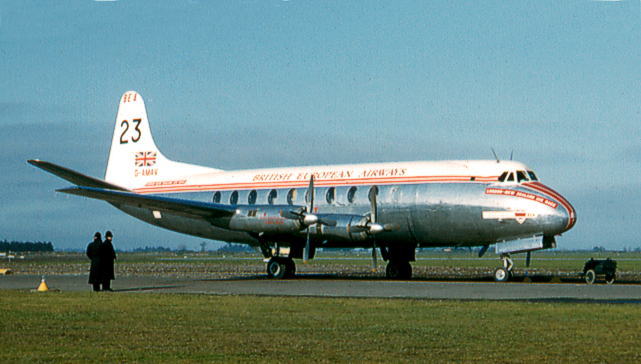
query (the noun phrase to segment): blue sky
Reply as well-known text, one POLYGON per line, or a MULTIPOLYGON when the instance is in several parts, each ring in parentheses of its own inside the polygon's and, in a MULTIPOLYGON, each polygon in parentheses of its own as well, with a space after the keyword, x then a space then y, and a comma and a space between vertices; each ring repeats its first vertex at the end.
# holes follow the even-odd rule
POLYGON ((160 149, 171 159, 225 169, 298 165, 446 159, 492 159, 492 146, 503 159, 513 156, 533 168, 545 183, 565 195, 578 210, 578 224, 557 241, 562 248, 589 248, 598 245, 614 249, 639 246, 641 151, 639 140, 641 125, 641 8, 638 1, 435 2, 407 1, 382 2, 238 1, 199 2, 195 1, 112 1, 27 2, 8 0, 0 4, 0 174, 0 240, 51 241, 59 249, 85 247, 95 231, 114 230, 119 248, 160 245, 198 249, 201 239, 184 236, 141 223, 104 203, 52 192, 68 183, 26 164, 28 158, 47 160, 102 179, 104 175, 118 102, 125 90, 137 90, 145 99, 154 137, 160 149))

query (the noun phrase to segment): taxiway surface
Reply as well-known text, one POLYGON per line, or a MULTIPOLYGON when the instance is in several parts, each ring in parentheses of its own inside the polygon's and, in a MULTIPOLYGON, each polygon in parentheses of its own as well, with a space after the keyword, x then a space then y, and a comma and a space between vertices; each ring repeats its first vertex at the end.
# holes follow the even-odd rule
MULTIPOLYGON (((477 300, 510 300, 607 302, 608 303, 641 303, 641 286, 634 284, 593 285, 569 283, 560 284, 540 283, 450 282, 439 282, 419 280, 413 281, 391 281, 379 279, 352 279, 305 276, 290 280, 271 280, 261 276, 246 278, 212 280, 193 278, 174 278, 123 276, 112 283, 115 292, 195 293, 202 294, 234 295, 304 296, 313 297, 388 298, 477 300)), ((46 282, 50 289, 65 291, 91 291, 86 275, 51 275, 46 277, 46 282)), ((0 277, 0 289, 34 290, 39 286, 41 277, 34 275, 9 275, 0 277)))

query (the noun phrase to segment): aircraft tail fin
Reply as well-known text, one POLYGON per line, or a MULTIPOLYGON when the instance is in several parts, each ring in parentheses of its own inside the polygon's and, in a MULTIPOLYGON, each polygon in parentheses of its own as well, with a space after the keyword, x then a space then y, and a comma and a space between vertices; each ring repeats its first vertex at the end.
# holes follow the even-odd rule
POLYGON ((117 115, 116 121, 105 178, 107 182, 131 189, 144 185, 151 180, 157 180, 170 179, 188 175, 217 172, 221 170, 171 161, 162 155, 152 137, 144 102, 141 96, 135 91, 127 91, 121 98, 117 115))

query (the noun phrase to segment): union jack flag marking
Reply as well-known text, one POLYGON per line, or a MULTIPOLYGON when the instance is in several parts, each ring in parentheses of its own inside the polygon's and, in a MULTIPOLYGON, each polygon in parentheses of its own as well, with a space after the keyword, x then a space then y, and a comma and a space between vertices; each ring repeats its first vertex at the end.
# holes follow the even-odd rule
POLYGON ((135 155, 135 166, 138 167, 148 167, 155 166, 156 164, 156 156, 157 156, 156 152, 137 152, 135 155))

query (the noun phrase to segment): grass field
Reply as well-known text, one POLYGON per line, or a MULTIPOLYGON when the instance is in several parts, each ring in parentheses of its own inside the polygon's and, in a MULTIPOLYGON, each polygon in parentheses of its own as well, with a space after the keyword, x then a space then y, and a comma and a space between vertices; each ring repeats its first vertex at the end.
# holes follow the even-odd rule
MULTIPOLYGON (((629 305, 508 302, 482 302, 376 299, 297 298, 160 294, 122 294, 55 292, 38 293, 0 290, 0 363, 67 362, 409 362, 541 363, 558 362, 628 363, 641 361, 640 305, 629 305)), ((185 275, 210 277, 216 274, 230 276, 265 274, 261 257, 253 254, 224 255, 213 253, 160 254, 122 253, 116 264, 118 275, 185 275)), ((532 271, 577 274, 587 259, 611 257, 619 262, 619 273, 636 278, 641 270, 641 253, 542 252, 534 255, 532 271)), ((445 274, 487 274, 500 264, 496 256, 480 259, 469 253, 420 252, 414 265, 417 276, 445 274)), ((9 267, 18 274, 86 274, 88 262, 82 253, 58 253, 43 255, 27 255, 24 260, 0 261, 1 268, 9 267)), ((299 271, 352 275, 371 274, 369 252, 347 254, 333 252, 321 254, 307 265, 299 264, 299 271)), ((517 267, 524 267, 524 261, 516 259, 517 267)))
POLYGON ((64 362, 413 362, 491 362, 540 363, 560 362, 573 363, 628 363, 641 361, 640 306, 620 305, 540 303, 433 301, 386 299, 275 298, 271 297, 155 294, 37 293, 0 290, 0 301, 3 307, 0 311, 0 363, 64 362))

